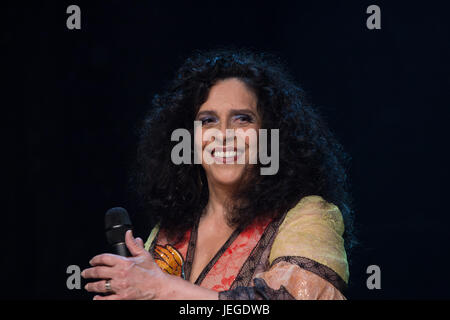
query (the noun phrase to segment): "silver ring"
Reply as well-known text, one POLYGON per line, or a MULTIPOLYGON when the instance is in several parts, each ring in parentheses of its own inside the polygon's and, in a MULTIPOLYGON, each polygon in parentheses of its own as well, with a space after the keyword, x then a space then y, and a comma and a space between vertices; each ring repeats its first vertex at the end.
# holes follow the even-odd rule
POLYGON ((106 280, 105 285, 105 290, 108 292, 112 291, 110 280, 106 280))

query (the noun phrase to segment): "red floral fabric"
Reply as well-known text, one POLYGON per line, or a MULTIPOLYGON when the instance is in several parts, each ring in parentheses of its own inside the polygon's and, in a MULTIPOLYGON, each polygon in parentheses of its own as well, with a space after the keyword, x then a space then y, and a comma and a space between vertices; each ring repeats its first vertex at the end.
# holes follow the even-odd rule
MULTIPOLYGON (((217 291, 221 291, 228 290, 234 281, 242 266, 249 256, 253 249, 254 249, 271 220, 267 220, 262 222, 255 222, 242 231, 226 250, 223 253, 214 265, 209 271, 201 283, 200 286, 217 291)), ((184 261, 186 261, 187 251, 192 230, 189 230, 186 234, 181 242, 173 245, 183 257, 184 261)), ((167 244, 167 239, 162 230, 161 230, 156 241, 158 245, 163 245, 167 244)))

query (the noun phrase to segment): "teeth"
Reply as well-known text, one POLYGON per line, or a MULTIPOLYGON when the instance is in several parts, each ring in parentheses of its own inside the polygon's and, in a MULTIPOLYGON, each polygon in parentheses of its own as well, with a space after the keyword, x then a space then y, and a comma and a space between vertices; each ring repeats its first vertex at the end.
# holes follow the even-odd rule
POLYGON ((214 154, 215 157, 224 158, 234 157, 238 154, 237 153, 236 151, 225 151, 227 152, 219 151, 215 151, 214 154))

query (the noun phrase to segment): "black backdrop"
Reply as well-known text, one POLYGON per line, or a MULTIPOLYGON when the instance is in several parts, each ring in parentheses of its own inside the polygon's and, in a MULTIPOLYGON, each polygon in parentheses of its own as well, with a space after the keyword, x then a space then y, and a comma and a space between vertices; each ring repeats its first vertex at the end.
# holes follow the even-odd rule
POLYGON ((316 106, 320 108, 339 139, 353 158, 350 174, 356 206, 356 220, 361 246, 354 254, 348 296, 352 299, 450 298, 449 281, 445 271, 449 262, 447 186, 449 175, 446 158, 449 105, 446 95, 449 85, 449 10, 441 3, 398 1, 388 3, 377 1, 293 1, 180 3, 168 1, 76 1, 11 2, 2 11, 1 39, 3 56, 2 117, 4 174, 3 229, 2 298, 87 299, 93 296, 82 291, 66 289, 66 267, 74 264, 84 268, 91 257, 108 249, 103 230, 103 215, 109 207, 123 206, 129 209, 141 237, 146 237, 149 231, 136 215, 133 194, 127 188, 128 172, 134 157, 137 140, 134 130, 148 108, 152 95, 162 90, 186 56, 194 50, 230 45, 248 47, 277 54, 283 59, 316 106), (366 267, 373 264, 381 267, 381 290, 367 290, 366 267), (373 3, 381 7, 381 30, 368 30, 366 8, 373 3), (81 30, 68 30, 66 9, 72 3, 81 7, 81 30))

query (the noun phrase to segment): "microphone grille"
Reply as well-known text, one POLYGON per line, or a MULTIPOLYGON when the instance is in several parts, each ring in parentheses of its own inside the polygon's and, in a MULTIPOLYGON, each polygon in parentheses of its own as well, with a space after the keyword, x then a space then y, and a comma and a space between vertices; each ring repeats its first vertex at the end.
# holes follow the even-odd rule
POLYGON ((128 225, 131 226, 131 221, 128 214, 127 210, 121 207, 116 207, 108 210, 105 215, 105 229, 110 229, 116 226, 124 225, 128 225))

